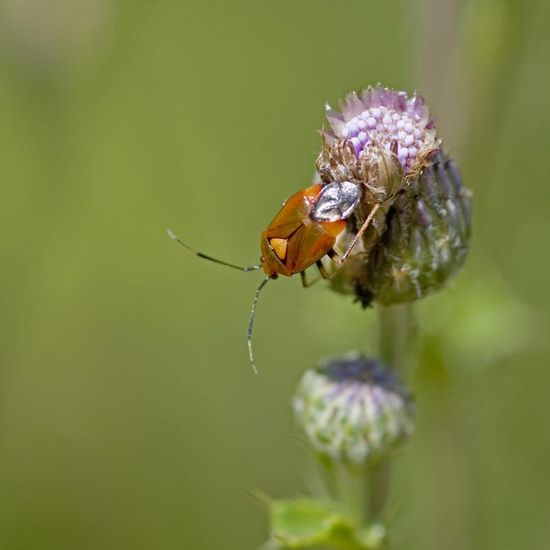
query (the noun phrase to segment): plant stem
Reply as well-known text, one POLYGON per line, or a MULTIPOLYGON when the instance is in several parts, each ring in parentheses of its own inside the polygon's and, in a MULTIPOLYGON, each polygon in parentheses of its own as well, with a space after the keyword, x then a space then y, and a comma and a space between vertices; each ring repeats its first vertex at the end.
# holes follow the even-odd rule
POLYGON ((387 501, 390 476, 390 465, 388 461, 384 461, 370 466, 369 475, 369 518, 372 523, 379 520, 384 510, 387 501))
MULTIPOLYGON (((380 328, 380 357, 392 368, 400 372, 404 377, 412 361, 415 326, 412 308, 410 304, 401 304, 388 307, 379 306, 380 328)), ((390 475, 390 465, 387 460, 370 466, 367 479, 367 515, 364 519, 370 522, 378 521, 384 510, 388 498, 390 475)))
POLYGON ((336 482, 339 500, 343 503, 350 517, 359 528, 369 523, 370 518, 369 501, 369 495, 364 486, 369 486, 369 473, 367 469, 364 465, 357 465, 341 463, 337 465, 336 472, 337 478, 336 482))
POLYGON ((399 372, 402 377, 406 376, 413 359, 413 347, 416 328, 411 304, 407 303, 387 307, 379 306, 380 332, 380 353, 381 359, 385 361, 387 365, 399 372))

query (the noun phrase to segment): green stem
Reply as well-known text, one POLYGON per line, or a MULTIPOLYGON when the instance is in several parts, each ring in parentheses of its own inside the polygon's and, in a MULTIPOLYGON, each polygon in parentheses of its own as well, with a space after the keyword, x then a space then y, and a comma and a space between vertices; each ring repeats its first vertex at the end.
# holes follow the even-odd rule
POLYGON ((333 471, 335 482, 336 496, 344 505, 348 514, 358 526, 362 527, 373 523, 379 520, 383 511, 386 500, 389 477, 389 466, 387 462, 380 462, 372 465, 338 464, 333 471))
POLYGON ((337 465, 336 472, 336 483, 339 499, 346 508, 347 512, 357 526, 365 526, 369 521, 370 517, 368 493, 364 488, 369 485, 369 473, 365 466, 341 463, 337 465))
MULTIPOLYGON (((412 362, 415 325, 411 304, 401 304, 388 307, 379 306, 380 324, 380 356, 390 367, 396 369, 404 377, 412 362)), ((387 460, 370 466, 366 482, 367 505, 363 509, 367 511, 363 517, 369 522, 374 522, 380 520, 388 499, 390 475, 390 465, 387 460)))
POLYGON ((369 518, 371 522, 379 521, 386 506, 389 489, 390 471, 390 465, 388 461, 384 461, 370 466, 369 475, 369 518))
POLYGON ((407 303, 385 307, 381 305, 379 309, 380 327, 380 357, 391 367, 398 371, 401 376, 405 377, 408 373, 414 355, 413 351, 416 328, 411 304, 407 303))

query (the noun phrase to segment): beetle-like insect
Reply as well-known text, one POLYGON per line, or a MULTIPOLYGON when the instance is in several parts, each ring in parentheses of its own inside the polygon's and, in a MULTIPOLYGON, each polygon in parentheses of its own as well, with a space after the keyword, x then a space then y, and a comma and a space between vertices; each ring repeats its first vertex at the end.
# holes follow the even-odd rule
POLYGON ((169 236, 190 251, 202 258, 235 269, 247 272, 262 269, 266 276, 256 290, 252 304, 247 330, 247 340, 250 364, 257 374, 252 346, 252 337, 256 308, 260 293, 270 279, 275 279, 280 275, 289 277, 299 272, 304 288, 312 284, 307 282, 305 270, 315 264, 322 278, 329 278, 320 259, 327 255, 338 264, 343 263, 373 218, 380 205, 376 203, 344 254, 340 257, 334 249, 336 239, 345 228, 347 218, 354 212, 361 198, 361 191, 358 184, 346 181, 325 184, 319 183, 298 191, 289 198, 261 236, 261 252, 260 264, 244 267, 223 261, 195 250, 178 238, 172 231, 168 230, 169 236))

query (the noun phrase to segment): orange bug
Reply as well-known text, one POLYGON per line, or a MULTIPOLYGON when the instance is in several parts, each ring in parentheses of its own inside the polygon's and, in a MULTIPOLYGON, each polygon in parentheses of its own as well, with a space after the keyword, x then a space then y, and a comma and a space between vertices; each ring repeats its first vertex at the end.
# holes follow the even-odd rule
POLYGON ((169 236, 183 246, 200 257, 232 268, 247 272, 262 269, 267 276, 258 287, 254 296, 247 331, 247 339, 250 363, 257 373, 252 347, 252 335, 256 308, 260 293, 267 282, 280 276, 291 276, 300 272, 303 286, 309 286, 304 272, 315 263, 324 279, 328 277, 321 260, 326 255, 340 264, 345 261, 351 250, 372 219, 380 205, 375 205, 341 259, 333 248, 337 237, 346 228, 346 220, 353 212, 361 199, 361 192, 358 184, 347 181, 324 184, 316 184, 299 191, 289 198, 261 236, 261 248, 262 254, 259 265, 244 267, 226 262, 197 251, 182 241, 168 229, 169 236))
POLYGON ((359 198, 355 184, 351 184, 351 192, 345 206, 349 213, 338 212, 332 216, 322 215, 318 218, 315 213, 320 213, 320 207, 323 203, 321 192, 325 196, 331 187, 321 184, 317 184, 297 192, 289 198, 261 236, 261 265, 268 278, 275 278, 279 275, 288 276, 300 273, 306 287, 305 270, 315 263, 322 269, 321 258, 328 254, 334 257, 336 254, 333 249, 336 238, 345 228, 346 224, 345 218, 352 212, 359 198))

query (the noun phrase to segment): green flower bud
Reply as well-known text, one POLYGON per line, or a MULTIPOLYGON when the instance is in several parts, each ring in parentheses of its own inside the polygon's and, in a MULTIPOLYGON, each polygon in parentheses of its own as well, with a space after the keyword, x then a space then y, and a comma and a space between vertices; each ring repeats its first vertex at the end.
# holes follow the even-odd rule
MULTIPOLYGON (((417 300, 441 288, 462 266, 468 253, 471 231, 472 194, 463 184, 460 173, 454 161, 445 157, 441 152, 433 155, 432 161, 421 173, 408 181, 387 208, 378 211, 371 226, 344 265, 334 269, 330 287, 339 292, 354 295, 365 307, 373 301, 386 305, 417 300)), ((356 223, 351 221, 348 228, 339 238, 336 248, 340 253, 346 249, 356 232, 356 223)), ((358 211, 359 222, 364 214, 358 211)))
POLYGON ((390 369, 378 360, 365 358, 354 353, 342 358, 329 360, 316 368, 306 371, 299 385, 294 401, 294 409, 297 420, 314 450, 321 455, 339 461, 358 464, 377 459, 389 453, 408 435, 413 431, 413 401, 390 369))
POLYGON ((471 192, 463 186, 459 170, 454 162, 438 153, 431 164, 419 175, 412 179, 396 198, 388 212, 386 219, 386 228, 382 236, 369 254, 365 276, 360 279, 356 287, 356 293, 361 299, 372 296, 374 300, 386 305, 416 300, 442 287, 462 266, 468 253, 471 230, 471 192))

